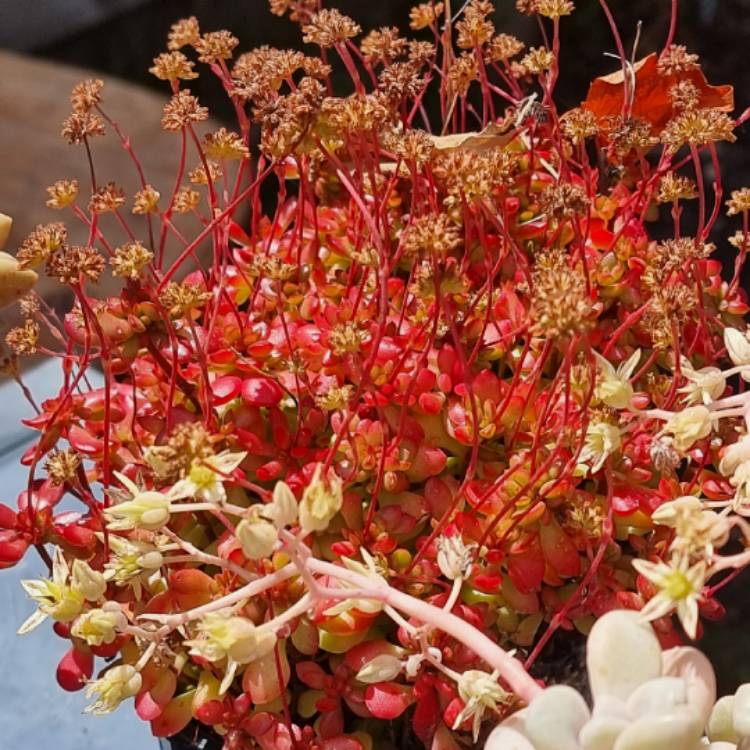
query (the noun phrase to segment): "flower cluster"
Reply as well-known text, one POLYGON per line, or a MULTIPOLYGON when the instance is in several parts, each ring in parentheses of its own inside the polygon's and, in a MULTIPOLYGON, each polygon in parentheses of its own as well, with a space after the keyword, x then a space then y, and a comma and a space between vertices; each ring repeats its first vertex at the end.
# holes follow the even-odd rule
POLYGON ((411 26, 425 37, 410 41, 390 27, 363 36, 357 22, 314 2, 271 0, 273 13, 289 14, 321 57, 266 47, 242 53, 229 31, 202 32, 195 17, 177 22, 151 71, 171 88, 162 123, 182 157, 174 184, 152 185, 122 129, 108 116, 106 90, 98 80, 77 86, 62 136, 75 145, 106 134, 120 138, 143 184, 134 196, 99 178, 90 186, 63 179, 48 188, 49 206, 84 224, 89 243, 72 246, 64 220, 36 227, 13 257, 0 256, 0 302, 9 303, 28 291, 42 263, 76 298, 62 321, 39 299, 23 297, 24 324, 8 335, 10 369, 19 380, 17 356, 39 352, 62 362, 63 385, 26 423, 38 436, 22 458, 30 479, 16 510, 0 505, 0 566, 12 566, 33 546, 48 564, 50 577, 23 584, 38 608, 21 632, 49 619, 71 645, 58 675, 68 689, 87 687, 94 713, 107 713, 129 697, 157 736, 170 736, 196 720, 225 738, 225 748, 368 750, 383 743, 394 721, 428 748, 480 744, 498 720, 546 695, 533 676, 538 658, 557 631, 589 632, 596 619, 615 609, 641 610, 666 646, 700 635, 700 611, 713 607, 709 578, 750 563, 750 551, 721 552, 733 529, 750 545, 750 355, 740 274, 748 248, 749 190, 733 193, 727 211, 742 218, 734 276, 724 279, 708 238, 721 210, 721 192, 707 193, 701 156, 708 153, 719 186, 715 141, 734 139, 730 89, 708 85, 694 55, 674 45, 593 84, 586 103, 564 114, 555 108, 560 28, 573 2, 520 2, 521 12, 538 15, 550 46, 531 47, 494 29, 490 1, 469 0, 453 18, 443 3, 424 3, 411 10, 411 26), (237 113, 237 127, 207 131, 208 112, 188 86, 202 74, 216 75, 237 113), (672 240, 654 241, 647 224, 661 209, 675 229, 672 240), (337 64, 350 73, 353 93, 334 97, 330 79, 337 64), (105 272, 123 283, 116 296, 96 293, 105 272), (686 200, 699 201, 698 226, 690 227, 681 210, 686 200), (87 372, 98 365, 106 375, 102 388, 90 387, 87 372), (78 513, 56 510, 66 494, 82 502, 78 513), (95 658, 111 661, 92 682, 95 658))

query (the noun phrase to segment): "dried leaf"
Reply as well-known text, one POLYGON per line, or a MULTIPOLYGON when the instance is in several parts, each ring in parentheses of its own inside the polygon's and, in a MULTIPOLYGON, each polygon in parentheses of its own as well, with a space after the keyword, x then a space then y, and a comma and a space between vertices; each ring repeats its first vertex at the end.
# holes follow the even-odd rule
MULTIPOLYGON (((734 107, 733 87, 728 85, 713 86, 708 83, 702 71, 698 69, 687 71, 673 75, 661 75, 658 71, 658 56, 654 52, 634 64, 635 82, 635 94, 633 102, 632 115, 649 122, 657 132, 675 115, 669 93, 671 88, 680 81, 689 80, 700 92, 699 108, 713 108, 728 112, 732 111, 734 107)), ((582 107, 592 112, 599 118, 621 115, 625 93, 625 79, 622 69, 612 74, 595 79, 591 85, 586 99, 582 107)))

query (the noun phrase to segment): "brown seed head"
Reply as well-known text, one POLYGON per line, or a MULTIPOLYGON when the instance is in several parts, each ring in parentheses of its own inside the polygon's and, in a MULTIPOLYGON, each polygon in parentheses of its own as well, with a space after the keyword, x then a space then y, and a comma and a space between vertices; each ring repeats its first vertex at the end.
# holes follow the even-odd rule
POLYGON ((198 53, 198 61, 209 64, 214 64, 221 60, 226 60, 231 58, 235 47, 239 44, 239 40, 227 30, 220 30, 213 32, 209 32, 200 37, 198 41, 193 45, 198 53))
POLYGON ((138 241, 133 241, 121 246, 116 249, 113 256, 110 260, 112 268, 112 275, 130 279, 137 279, 143 269, 153 258, 153 254, 138 241))
POLYGON ((62 137, 71 145, 83 143, 86 139, 105 134, 104 124, 101 118, 97 115, 90 112, 80 113, 74 112, 63 121, 61 132, 62 137))
POLYGON ((78 180, 58 180, 52 185, 46 188, 49 197, 46 202, 46 206, 53 209, 60 210, 71 204, 76 200, 78 193, 78 180))
POLYGON ((80 114, 85 114, 101 101, 101 93, 104 84, 102 80, 94 79, 89 79, 79 82, 73 89, 70 99, 73 111, 80 114))
POLYGON ((165 105, 161 125, 164 130, 176 133, 191 124, 207 120, 209 115, 208 109, 200 105, 199 100, 187 89, 182 89, 172 96, 169 102, 165 105))
POLYGON ((13 328, 6 334, 5 341, 9 348, 18 356, 24 356, 36 354, 40 332, 39 325, 33 319, 27 319, 22 326, 13 328))
POLYGON ((198 41, 200 37, 200 32, 198 20, 194 15, 190 17, 180 20, 173 24, 168 35, 168 50, 175 51, 185 46, 194 46, 198 41))
POLYGON ((361 33, 361 27, 349 17, 344 15, 335 9, 326 9, 314 14, 307 25, 303 26, 303 42, 312 43, 324 48, 331 47, 338 43, 342 43, 349 39, 354 37, 361 33))
POLYGON ((187 58, 181 51, 172 51, 161 54, 153 60, 154 64, 148 71, 161 80, 172 82, 179 80, 190 80, 198 77, 198 73, 193 71, 194 63, 187 58))

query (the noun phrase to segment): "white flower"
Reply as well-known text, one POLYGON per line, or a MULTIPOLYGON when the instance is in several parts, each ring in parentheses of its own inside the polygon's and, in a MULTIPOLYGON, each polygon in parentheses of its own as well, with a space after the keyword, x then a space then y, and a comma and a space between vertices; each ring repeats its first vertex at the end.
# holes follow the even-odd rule
POLYGON ((20 582, 27 593, 38 605, 38 609, 19 627, 18 634, 24 635, 37 627, 48 617, 63 623, 71 622, 79 615, 86 600, 95 601, 106 591, 106 584, 101 573, 92 570, 88 564, 80 560, 74 560, 72 572, 60 548, 56 546, 53 556, 52 579, 24 580, 20 582))
POLYGON ((278 538, 278 531, 274 525, 264 520, 244 519, 236 526, 236 536, 246 557, 251 560, 258 560, 269 557, 272 553, 278 538))
POLYGON ((404 670, 407 677, 414 678, 418 675, 423 661, 430 657, 430 661, 434 663, 442 663, 442 654, 441 650, 435 647, 429 647, 426 654, 422 652, 410 655, 406 660, 404 666, 404 670))
POLYGON ((113 534, 109 536, 110 558, 105 564, 104 577, 107 581, 113 581, 119 585, 130 585, 139 599, 143 581, 159 570, 163 563, 163 557, 157 546, 143 541, 123 538, 113 534))
POLYGON ((333 517, 340 511, 343 503, 343 494, 342 481, 334 472, 330 472, 326 483, 322 476, 322 465, 318 463, 311 482, 305 489, 298 508, 300 523, 304 533, 308 534, 314 531, 325 531, 333 517))
POLYGON ((663 504, 652 515, 652 519, 655 523, 673 528, 676 532, 670 549, 680 555, 687 556, 701 555, 711 557, 717 542, 720 546, 727 537, 727 525, 725 520, 715 512, 704 508, 703 502, 698 497, 687 495, 663 504))
POLYGON ((104 595, 107 585, 104 575, 100 572, 92 569, 89 564, 82 560, 77 559, 73 561, 71 583, 72 587, 83 595, 85 599, 91 602, 97 601, 104 595))
POLYGON ((738 329, 727 327, 724 332, 724 342, 730 358, 736 366, 750 365, 750 341, 748 341, 747 335, 742 333, 738 329))
POLYGON ((380 654, 364 665, 356 675, 356 679, 361 682, 369 684, 389 681, 395 679, 401 672, 403 665, 402 661, 396 656, 389 654, 380 654))
POLYGON ((230 615, 227 610, 204 615, 198 625, 199 638, 187 640, 183 643, 191 648, 190 653, 217 663, 226 660, 226 671, 219 690, 221 694, 226 692, 234 678, 238 666, 247 664, 260 658, 272 651, 276 643, 276 637, 271 630, 256 626, 249 620, 243 617, 230 615))
POLYGON ((705 581, 706 565, 703 560, 690 567, 687 558, 681 557, 670 564, 663 562, 655 562, 635 559, 632 564, 638 572, 659 589, 658 593, 641 609, 642 618, 648 621, 659 619, 675 609, 685 631, 690 638, 696 638, 698 618, 698 604, 705 581))
POLYGON ((661 505, 653 512, 651 517, 654 522, 660 525, 668 526, 674 528, 680 515, 685 514, 691 515, 703 511, 703 502, 698 498, 691 495, 682 496, 661 505))
POLYGON ((437 540, 437 563, 443 575, 450 580, 464 579, 470 571, 473 560, 473 552, 477 548, 477 544, 466 545, 458 534, 453 535, 440 535, 437 540))
POLYGON ((452 728, 456 731, 466 719, 473 717, 472 729, 473 739, 476 744, 478 739, 485 710, 496 711, 499 704, 510 701, 511 695, 498 684, 496 671, 490 674, 480 670, 468 670, 459 676, 457 683, 459 696, 465 705, 456 718, 452 728))
POLYGON ((223 483, 228 480, 231 474, 247 456, 246 452, 233 453, 228 451, 224 451, 216 455, 205 458, 194 460, 187 477, 177 482, 168 493, 169 500, 177 500, 185 498, 194 498, 199 501, 215 503, 223 503, 226 499, 226 491, 223 483))
POLYGON ((680 393, 688 394, 687 404, 703 403, 707 405, 720 398, 726 389, 726 380, 721 370, 715 367, 707 367, 696 370, 692 369, 689 363, 685 360, 682 367, 682 373, 689 382, 679 389, 680 393))
POLYGON ((729 481, 735 489, 735 495, 730 505, 736 514, 750 518, 750 461, 739 465, 732 476, 729 481))
POLYGON ((260 515, 273 522, 277 529, 281 529, 294 524, 298 516, 298 503, 292 491, 284 481, 278 481, 274 488, 272 502, 264 506, 259 512, 260 515))
POLYGON ((91 698, 98 694, 97 699, 83 711, 97 715, 105 715, 112 712, 125 700, 138 694, 141 690, 142 680, 140 673, 131 665, 121 665, 109 669, 103 677, 89 684, 86 690, 86 697, 91 698))
POLYGON ((630 357, 616 368, 606 359, 598 353, 594 352, 598 367, 598 372, 595 390, 595 396, 611 408, 624 409, 629 406, 634 392, 629 380, 633 373, 640 359, 641 353, 639 348, 632 353, 630 357))
MULTIPOLYGON (((374 614, 382 610, 384 603, 375 599, 362 599, 350 598, 342 600, 325 611, 326 616, 342 615, 354 609, 364 613, 374 614)), ((362 548, 360 552, 365 562, 364 564, 358 561, 346 558, 342 559, 344 566, 352 571, 368 577, 378 586, 384 583, 383 571, 378 566, 375 560, 366 549, 362 548)), ((345 588, 350 588, 349 584, 343 581, 338 584, 345 588)))
POLYGON ((170 520, 169 498, 161 492, 142 490, 123 474, 115 472, 115 475, 128 490, 130 494, 130 499, 105 509, 104 514, 109 519, 108 528, 112 530, 130 530, 138 528, 153 531, 161 529, 170 520))
POLYGON ((682 411, 674 413, 667 422, 664 428, 664 432, 671 433, 674 437, 674 444, 676 449, 683 452, 687 451, 696 441, 706 437, 711 433, 712 427, 711 413, 704 405, 699 405, 686 408, 682 411))
POLYGON ((595 473, 600 470, 608 457, 619 449, 621 444, 620 430, 617 426, 606 422, 593 422, 588 425, 584 446, 578 459, 582 463, 591 463, 591 473, 595 473))
POLYGON ((750 462, 750 435, 744 435, 740 440, 730 445, 724 450, 719 466, 719 471, 726 477, 733 475, 737 469, 741 464, 750 462))
POLYGON ((100 608, 91 609, 78 617, 74 623, 71 631, 74 636, 86 641, 89 646, 98 646, 112 643, 119 633, 127 624, 127 619, 119 604, 113 601, 108 601, 100 608))

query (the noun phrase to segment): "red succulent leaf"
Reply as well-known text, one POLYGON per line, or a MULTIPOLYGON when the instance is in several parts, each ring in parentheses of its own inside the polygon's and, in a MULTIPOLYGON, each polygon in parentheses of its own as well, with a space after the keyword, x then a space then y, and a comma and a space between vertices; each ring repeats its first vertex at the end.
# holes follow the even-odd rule
POLYGON ((91 678, 94 666, 94 657, 89 649, 79 649, 74 646, 67 651, 58 664, 56 675, 59 685, 66 691, 74 692, 82 689, 91 678))
POLYGON ((173 697, 177 686, 176 675, 170 670, 166 670, 159 677, 156 683, 148 688, 141 691, 135 698, 135 708, 138 715, 143 721, 152 721, 158 717, 173 697))
POLYGON ((343 736, 324 739, 320 746, 322 750, 364 750, 362 745, 358 740, 343 736))
POLYGON ((159 715, 151 721, 151 726, 152 734, 156 737, 169 737, 178 733, 188 725, 192 719, 192 704, 195 690, 191 690, 170 700, 159 715))
POLYGON ((242 397, 247 404, 257 407, 269 407, 276 406, 284 395, 284 393, 280 386, 272 379, 263 377, 252 377, 245 380, 242 385, 242 397))
POLYGON ((413 692, 411 687, 390 682, 370 684, 365 691, 365 704, 375 718, 390 720, 395 719, 403 713, 413 700, 413 692))
POLYGON ((542 551, 546 560, 561 577, 571 577, 580 574, 580 556, 572 540, 553 519, 548 523, 541 523, 539 535, 542 551))
POLYGON ((324 688, 327 683, 331 678, 316 662, 309 661, 298 662, 295 666, 295 670, 298 677, 305 685, 311 688, 320 690, 324 688))
POLYGON ((412 719, 412 726, 416 734, 425 745, 430 741, 440 720, 438 695, 432 686, 426 686, 419 688, 415 686, 416 703, 414 713, 412 719))

